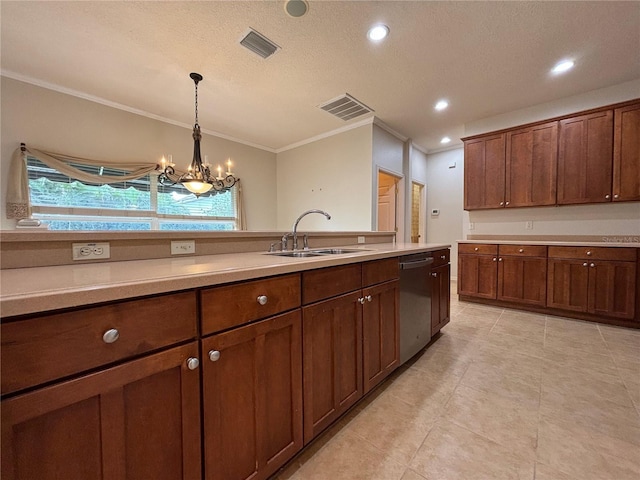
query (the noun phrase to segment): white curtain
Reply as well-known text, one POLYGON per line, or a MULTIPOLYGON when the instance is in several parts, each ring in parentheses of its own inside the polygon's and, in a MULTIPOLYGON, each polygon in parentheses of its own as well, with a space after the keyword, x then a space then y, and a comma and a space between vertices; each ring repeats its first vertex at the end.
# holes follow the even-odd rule
POLYGON ((24 144, 13 153, 9 173, 6 200, 7 218, 23 219, 30 217, 31 211, 26 160, 27 156, 31 156, 57 171, 77 180, 100 184, 113 183, 140 178, 157 169, 158 165, 154 163, 112 162, 82 158, 34 149, 28 149, 24 144), (119 176, 101 175, 96 175, 82 171, 70 165, 71 162, 89 165, 111 167, 129 171, 129 174, 119 176))

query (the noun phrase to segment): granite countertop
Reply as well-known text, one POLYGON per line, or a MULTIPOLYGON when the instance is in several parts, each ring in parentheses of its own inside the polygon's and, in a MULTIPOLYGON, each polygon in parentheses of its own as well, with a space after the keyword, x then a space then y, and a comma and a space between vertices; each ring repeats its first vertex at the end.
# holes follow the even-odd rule
POLYGON ((9 269, 0 270, 0 312, 3 318, 20 315, 156 294, 178 291, 313 269, 392 257, 449 248, 450 244, 439 244, 385 243, 341 247, 362 250, 358 252, 314 257, 294 258, 271 255, 260 252, 226 254, 88 264, 9 269))
POLYGON ((585 241, 558 241, 526 240, 508 240, 486 239, 474 239, 472 240, 458 240, 457 243, 486 244, 525 245, 567 246, 574 247, 617 247, 640 248, 640 243, 636 242, 607 242, 585 241))

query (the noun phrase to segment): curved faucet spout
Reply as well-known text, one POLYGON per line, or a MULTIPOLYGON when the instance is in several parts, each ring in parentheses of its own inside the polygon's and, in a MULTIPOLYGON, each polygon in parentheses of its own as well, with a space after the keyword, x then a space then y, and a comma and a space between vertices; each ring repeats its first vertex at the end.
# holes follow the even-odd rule
POLYGON ((326 212, 322 210, 316 209, 312 209, 302 213, 296 220, 293 225, 292 229, 293 237, 293 249, 296 250, 298 245, 297 238, 297 229, 298 225, 302 218, 309 214, 314 213, 322 214, 329 220, 331 219, 331 215, 326 212))

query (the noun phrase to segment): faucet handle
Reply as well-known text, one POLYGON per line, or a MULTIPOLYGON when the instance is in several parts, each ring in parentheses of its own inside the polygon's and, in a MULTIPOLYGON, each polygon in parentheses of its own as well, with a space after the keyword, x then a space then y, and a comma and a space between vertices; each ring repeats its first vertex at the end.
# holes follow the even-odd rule
POLYGON ((269 253, 274 252, 276 251, 275 247, 278 245, 280 245, 282 251, 282 241, 278 241, 270 244, 269 253))

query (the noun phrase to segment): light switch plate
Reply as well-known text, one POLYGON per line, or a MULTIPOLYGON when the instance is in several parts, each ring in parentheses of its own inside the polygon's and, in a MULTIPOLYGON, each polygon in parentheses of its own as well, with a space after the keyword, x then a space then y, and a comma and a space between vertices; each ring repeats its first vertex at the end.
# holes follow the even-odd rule
POLYGON ((195 243, 194 239, 189 241, 171 241, 171 255, 176 255, 195 254, 195 243))

